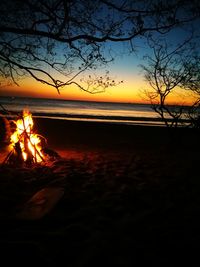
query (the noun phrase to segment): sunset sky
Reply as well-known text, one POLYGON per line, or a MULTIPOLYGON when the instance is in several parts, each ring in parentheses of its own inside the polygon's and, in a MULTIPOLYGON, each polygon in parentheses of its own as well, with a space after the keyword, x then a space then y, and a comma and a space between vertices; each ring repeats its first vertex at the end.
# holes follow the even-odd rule
POLYGON ((0 88, 0 95, 19 96, 43 97, 48 98, 72 99, 87 100, 95 101, 124 102, 141 102, 141 98, 140 91, 146 85, 142 76, 141 71, 138 66, 140 60, 134 54, 130 56, 124 56, 115 60, 115 62, 110 65, 108 69, 111 77, 117 81, 123 80, 123 83, 116 86, 107 88, 105 93, 92 94, 82 91, 76 86, 67 86, 61 90, 60 95, 58 93, 55 88, 51 87, 35 81, 31 78, 24 78, 19 82, 20 86, 14 85, 7 86, 6 91, 4 88, 0 88))
MULTIPOLYGON (((116 86, 107 88, 105 93, 92 94, 79 90, 81 89, 75 86, 67 86, 61 90, 59 95, 55 88, 48 86, 36 81, 32 78, 29 77, 23 78, 19 81, 19 86, 14 84, 8 85, 6 83, 0 86, 0 96, 22 96, 48 98, 54 98, 72 100, 106 101, 107 102, 123 102, 134 103, 145 102, 141 92, 150 86, 144 80, 142 71, 139 65, 145 63, 143 56, 150 52, 143 39, 138 38, 133 41, 137 52, 130 54, 124 48, 124 44, 114 43, 108 44, 115 49, 117 55, 114 62, 107 66, 103 71, 109 70, 109 74, 111 78, 117 81, 123 80, 123 83, 116 86)), ((171 43, 179 43, 186 38, 186 30, 181 30, 177 31, 173 30, 165 37, 170 39, 171 43)), ((178 94, 170 95, 169 102, 176 104, 180 103, 188 104, 190 101, 189 97, 185 100, 178 98, 178 94)), ((95 71, 97 74, 102 73, 98 69, 95 71)))
MULTIPOLYGON (((107 88, 105 92, 101 93, 93 94, 88 93, 81 90, 75 86, 67 86, 62 89, 59 95, 55 88, 43 84, 34 80, 34 79, 28 77, 24 78, 19 81, 19 86, 12 84, 8 86, 4 87, 0 87, 0 96, 20 96, 46 98, 54 98, 70 100, 80 100, 95 101, 116 102, 137 103, 146 102, 142 93, 143 90, 149 86, 145 81, 139 64, 144 63, 141 60, 143 53, 137 54, 134 53, 130 55, 126 55, 116 58, 115 62, 111 63, 108 68, 111 77, 117 81, 123 80, 123 83, 116 86, 107 88)), ((191 100, 180 100, 177 95, 171 95, 169 99, 168 99, 170 103, 178 104, 182 101, 186 104, 191 100)))

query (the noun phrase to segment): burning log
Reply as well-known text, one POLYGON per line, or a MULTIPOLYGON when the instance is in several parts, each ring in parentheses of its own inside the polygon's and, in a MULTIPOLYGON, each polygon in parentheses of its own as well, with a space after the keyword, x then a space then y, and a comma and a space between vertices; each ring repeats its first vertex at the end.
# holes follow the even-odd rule
POLYGON ((26 163, 26 165, 30 165, 34 163, 40 163, 45 161, 45 156, 43 152, 42 151, 41 140, 41 136, 38 135, 34 133, 33 128, 33 122, 32 115, 27 111, 23 111, 23 115, 16 121, 14 121, 15 127, 16 128, 14 132, 11 136, 10 138, 11 144, 10 143, 11 150, 8 154, 4 161, 4 163, 8 163, 17 165, 19 164, 26 163))

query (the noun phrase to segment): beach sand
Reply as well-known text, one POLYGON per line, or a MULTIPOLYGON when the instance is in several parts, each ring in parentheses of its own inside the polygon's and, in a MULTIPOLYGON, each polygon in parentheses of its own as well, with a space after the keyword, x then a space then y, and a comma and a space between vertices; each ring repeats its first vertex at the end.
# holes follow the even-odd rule
POLYGON ((42 166, 25 167, 1 165, 0 192, 0 243, 1 259, 8 263, 18 263, 30 266, 37 264, 43 264, 57 266, 144 266, 180 266, 184 264, 191 266, 199 266, 200 217, 199 132, 188 129, 177 129, 171 130, 161 127, 140 126, 111 124, 105 123, 72 121, 35 118, 36 131, 47 139, 46 148, 51 156, 49 162, 42 166), (30 215, 27 211, 35 200, 38 212, 35 217, 30 215), (42 205, 50 205, 49 213, 46 208, 43 216, 38 216, 42 211, 42 205), (52 198, 49 203, 46 198, 52 198))

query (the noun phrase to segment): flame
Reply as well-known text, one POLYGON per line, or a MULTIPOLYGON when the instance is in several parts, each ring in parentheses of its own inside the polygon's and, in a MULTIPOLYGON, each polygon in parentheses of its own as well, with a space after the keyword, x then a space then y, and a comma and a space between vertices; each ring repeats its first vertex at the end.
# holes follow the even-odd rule
POLYGON ((24 161, 26 161, 29 159, 34 162, 37 163, 44 161, 44 156, 42 152, 41 141, 40 137, 37 134, 33 133, 33 125, 34 125, 31 113, 29 111, 25 110, 24 109, 22 118, 17 120, 15 123, 16 125, 16 129, 14 133, 12 134, 10 140, 11 140, 11 144, 15 149, 17 144, 19 144, 22 155, 24 161))

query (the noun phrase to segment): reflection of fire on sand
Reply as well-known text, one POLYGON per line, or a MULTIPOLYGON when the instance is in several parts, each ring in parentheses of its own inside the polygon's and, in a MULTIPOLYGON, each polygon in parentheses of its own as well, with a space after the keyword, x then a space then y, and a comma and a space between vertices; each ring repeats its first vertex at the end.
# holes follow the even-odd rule
MULTIPOLYGON (((42 145, 41 145, 43 137, 33 132, 33 120, 31 115, 28 111, 24 111, 20 119, 14 122, 15 126, 15 131, 11 134, 10 139, 11 143, 10 146, 10 150, 3 162, 3 164, 10 166, 13 168, 18 167, 32 168, 36 165, 41 163, 46 164, 50 164, 46 161, 50 161, 52 154, 58 156, 56 153, 46 148, 42 148, 42 145)), ((61 187, 45 187, 34 194, 26 203, 21 205, 17 214, 17 218, 22 219, 31 219, 29 220, 39 219, 48 213, 56 204, 64 194, 64 189, 61 187)))

